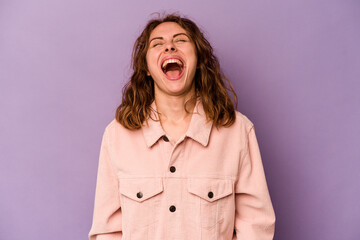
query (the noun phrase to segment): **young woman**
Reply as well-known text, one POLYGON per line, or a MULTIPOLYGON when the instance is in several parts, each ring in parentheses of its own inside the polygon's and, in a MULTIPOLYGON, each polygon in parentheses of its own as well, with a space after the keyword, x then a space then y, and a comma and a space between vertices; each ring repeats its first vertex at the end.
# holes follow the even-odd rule
POLYGON ((226 90, 232 91, 237 105, 236 95, 230 82, 222 75, 217 59, 213 54, 212 47, 192 20, 175 15, 168 15, 162 18, 150 20, 135 43, 132 57, 133 75, 124 88, 121 105, 117 109, 115 119, 109 123, 104 132, 100 152, 92 227, 89 233, 89 240, 186 240, 227 240, 236 239, 249 240, 258 239, 265 240, 273 238, 275 222, 275 216, 268 190, 253 123, 245 116, 236 110, 226 90))

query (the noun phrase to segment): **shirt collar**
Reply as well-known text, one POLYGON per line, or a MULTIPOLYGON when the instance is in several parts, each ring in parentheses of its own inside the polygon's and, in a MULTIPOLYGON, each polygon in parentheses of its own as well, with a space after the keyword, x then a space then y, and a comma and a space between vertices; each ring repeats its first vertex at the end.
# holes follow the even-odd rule
MULTIPOLYGON (((207 123, 206 121, 206 117, 201 100, 202 99, 198 98, 195 106, 193 112, 191 119, 190 124, 186 133, 185 132, 185 137, 189 137, 206 147, 208 143, 211 130, 213 124, 212 120, 207 123)), ((160 137, 166 134, 161 125, 160 121, 154 121, 160 119, 157 113, 151 110, 151 117, 148 118, 148 125, 144 124, 142 128, 143 133, 147 146, 150 147, 156 143, 160 137)), ((154 100, 151 104, 151 109, 157 110, 156 105, 154 100)))

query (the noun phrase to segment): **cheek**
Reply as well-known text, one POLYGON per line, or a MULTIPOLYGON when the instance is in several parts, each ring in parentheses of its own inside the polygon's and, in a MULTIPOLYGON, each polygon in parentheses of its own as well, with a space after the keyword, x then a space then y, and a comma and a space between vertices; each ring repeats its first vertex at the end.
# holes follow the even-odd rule
POLYGON ((149 68, 149 63, 151 63, 151 60, 149 54, 146 54, 146 63, 149 68))
POLYGON ((196 66, 197 64, 197 55, 195 49, 192 49, 188 51, 188 55, 191 56, 192 63, 196 66))
POLYGON ((192 59, 191 63, 193 68, 196 68, 197 66, 197 55, 194 53, 192 57, 192 59))
POLYGON ((156 54, 152 54, 150 53, 146 55, 146 60, 147 66, 149 70, 155 69, 157 66, 156 59, 157 59, 155 55, 156 54))

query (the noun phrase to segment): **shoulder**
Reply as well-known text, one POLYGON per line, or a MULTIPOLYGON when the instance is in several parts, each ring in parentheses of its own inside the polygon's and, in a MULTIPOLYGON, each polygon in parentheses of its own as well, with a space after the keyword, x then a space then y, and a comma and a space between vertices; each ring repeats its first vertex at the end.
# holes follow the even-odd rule
POLYGON ((232 142, 236 145, 241 146, 245 144, 245 146, 248 139, 249 134, 253 128, 254 124, 253 123, 246 115, 241 112, 235 110, 235 121, 229 126, 221 126, 218 131, 216 127, 213 132, 216 133, 212 136, 215 138, 226 139, 232 139, 232 142))
POLYGON ((122 125, 114 118, 109 122, 108 123, 105 128, 104 134, 108 135, 109 138, 124 137, 131 136, 135 136, 138 131, 139 133, 139 130, 130 130, 126 128, 122 125))
POLYGON ((242 113, 236 110, 235 111, 236 118, 234 123, 235 127, 243 129, 246 133, 249 133, 250 131, 254 126, 253 122, 245 115, 242 113))
POLYGON ((123 128, 123 127, 115 118, 113 119, 106 125, 105 130, 106 131, 113 131, 115 129, 119 128, 123 128))

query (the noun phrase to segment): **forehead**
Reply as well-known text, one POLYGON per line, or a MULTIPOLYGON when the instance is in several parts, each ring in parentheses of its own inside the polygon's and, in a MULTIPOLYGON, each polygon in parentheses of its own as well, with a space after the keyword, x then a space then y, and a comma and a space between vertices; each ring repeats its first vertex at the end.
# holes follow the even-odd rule
POLYGON ((160 24, 151 32, 150 37, 150 39, 154 37, 158 37, 173 36, 174 34, 181 33, 187 33, 185 29, 184 29, 178 24, 174 22, 165 22, 160 24))

